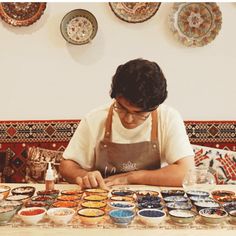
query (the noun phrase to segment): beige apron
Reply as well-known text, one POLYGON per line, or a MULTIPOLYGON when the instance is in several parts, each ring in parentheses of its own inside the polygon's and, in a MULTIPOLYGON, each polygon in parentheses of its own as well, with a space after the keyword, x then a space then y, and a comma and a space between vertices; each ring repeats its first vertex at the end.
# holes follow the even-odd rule
POLYGON ((126 144, 115 143, 111 142, 112 132, 112 126, 113 104, 109 110, 108 116, 106 121, 104 139, 96 145, 95 160, 95 169, 100 171, 104 178, 105 178, 111 175, 137 170, 141 170, 143 169, 147 170, 160 169, 160 159, 159 148, 157 138, 157 110, 151 112, 152 120, 151 137, 151 141, 145 141, 136 143, 126 144))

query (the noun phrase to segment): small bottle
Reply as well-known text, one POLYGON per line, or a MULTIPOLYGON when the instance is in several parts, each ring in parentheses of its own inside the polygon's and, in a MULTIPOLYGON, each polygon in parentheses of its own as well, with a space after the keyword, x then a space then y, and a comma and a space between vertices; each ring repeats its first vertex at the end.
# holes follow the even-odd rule
POLYGON ((54 172, 51 165, 51 162, 48 163, 48 168, 46 172, 45 181, 45 186, 46 190, 54 190, 54 183, 55 181, 54 172))

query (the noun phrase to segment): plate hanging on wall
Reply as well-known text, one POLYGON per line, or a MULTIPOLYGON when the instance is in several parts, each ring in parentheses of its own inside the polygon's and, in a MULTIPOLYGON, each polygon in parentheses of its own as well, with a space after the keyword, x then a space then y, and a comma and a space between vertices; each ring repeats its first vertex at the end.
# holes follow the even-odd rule
POLYGON ((61 33, 65 40, 71 44, 80 45, 89 43, 96 35, 98 28, 98 24, 96 19, 94 15, 88 11, 83 9, 76 9, 69 12, 63 17, 60 27, 61 33))
POLYGON ((112 10, 116 16, 120 19, 129 23, 140 23, 146 21, 156 14, 161 4, 162 3, 156 2, 110 2, 109 4, 112 10))
POLYGON ((174 3, 173 6, 172 11, 169 17, 170 27, 176 38, 186 46, 199 47, 203 46, 213 41, 219 32, 221 28, 222 22, 222 14, 217 4, 215 3, 174 3))
POLYGON ((46 3, 28 2, 3 2, 1 3, 0 4, 0 17, 7 23, 13 26, 28 26, 32 24, 38 20, 40 18, 44 11, 46 7, 46 3))

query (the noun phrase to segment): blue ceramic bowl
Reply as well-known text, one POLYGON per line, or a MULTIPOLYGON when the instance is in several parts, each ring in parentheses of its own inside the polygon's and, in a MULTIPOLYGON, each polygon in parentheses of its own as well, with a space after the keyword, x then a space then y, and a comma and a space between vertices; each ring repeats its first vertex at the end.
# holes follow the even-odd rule
POLYGON ((137 206, 139 210, 144 209, 154 209, 163 210, 164 206, 164 204, 158 201, 145 201, 147 202, 142 202, 137 204, 137 206))
POLYGON ((201 197, 199 196, 204 197, 208 197, 209 195, 209 193, 205 191, 197 190, 190 190, 186 192, 186 193, 189 198, 193 196, 198 196, 201 197))
POLYGON ((153 202, 153 201, 157 202, 161 202, 161 198, 157 196, 154 196, 147 195, 143 196, 137 196, 137 201, 138 203, 147 202, 153 202))
POLYGON ((118 210, 113 210, 109 212, 109 215, 112 220, 115 224, 126 225, 130 224, 134 218, 135 217, 135 213, 131 210, 116 209, 118 210))
POLYGON ((225 211, 226 210, 228 212, 235 210, 236 210, 236 201, 232 202, 227 202, 223 204, 222 205, 225 211))
POLYGON ((214 200, 212 198, 207 196, 208 197, 204 196, 193 196, 189 197, 190 200, 192 204, 193 204, 198 201, 205 200, 214 200))
POLYGON ((139 220, 143 223, 147 225, 154 226, 158 224, 165 218, 166 214, 166 213, 160 210, 156 209, 141 209, 143 210, 139 210, 137 214, 138 214, 139 220))
POLYGON ((170 203, 166 203, 166 208, 167 206, 168 211, 173 210, 190 210, 192 208, 192 204, 189 202, 168 202, 170 203))
POLYGON ((167 196, 169 197, 165 197, 163 200, 166 202, 164 203, 171 202, 187 202, 188 200, 188 198, 183 196, 167 196))
POLYGON ((202 209, 211 208, 219 208, 222 206, 217 202, 216 202, 213 200, 201 200, 199 201, 194 203, 195 206, 198 212, 202 209))

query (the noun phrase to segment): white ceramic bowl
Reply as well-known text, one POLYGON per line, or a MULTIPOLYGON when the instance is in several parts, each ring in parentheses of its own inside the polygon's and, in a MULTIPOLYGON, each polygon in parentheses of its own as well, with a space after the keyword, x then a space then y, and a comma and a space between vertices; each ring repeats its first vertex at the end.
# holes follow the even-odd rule
POLYGON ((195 211, 187 210, 171 210, 170 212, 169 210, 169 215, 172 221, 176 222, 174 223, 183 224, 189 224, 193 222, 195 220, 197 213, 193 212, 195 211))
POLYGON ((229 212, 230 219, 230 223, 235 224, 236 224, 236 210, 233 210, 229 212))
POLYGON ((33 225, 37 224, 40 220, 42 220, 46 212, 46 209, 41 207, 28 207, 30 208, 25 208, 20 210, 18 213, 18 214, 24 223, 25 222, 27 224, 33 225))
POLYGON ((130 210, 134 210, 135 206, 135 203, 128 201, 112 201, 108 203, 108 204, 111 209, 117 209, 130 210))
POLYGON ((228 213, 224 210, 219 209, 215 208, 204 208, 206 209, 201 209, 199 212, 199 214, 204 222, 208 224, 217 224, 221 223, 225 221, 228 215, 228 213))
POLYGON ((149 226, 155 226, 159 224, 166 216, 166 213, 163 211, 156 209, 141 209, 143 210, 139 210, 137 214, 138 214, 139 220, 143 223, 149 226))
POLYGON ((64 225, 70 222, 72 219, 76 211, 70 208, 52 208, 48 210, 47 213, 49 217, 54 223, 58 224, 62 224, 64 225))

